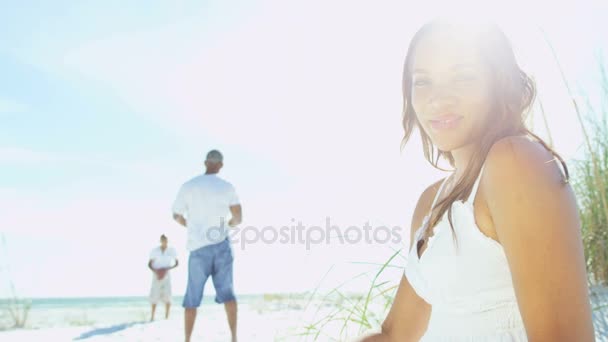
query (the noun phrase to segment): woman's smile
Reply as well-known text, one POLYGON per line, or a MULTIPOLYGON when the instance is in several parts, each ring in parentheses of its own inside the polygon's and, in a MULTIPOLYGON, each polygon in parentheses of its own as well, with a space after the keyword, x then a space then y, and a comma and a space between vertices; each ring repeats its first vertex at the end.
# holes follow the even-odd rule
POLYGON ((430 126, 433 130, 438 132, 447 130, 451 130, 457 128, 462 121, 463 117, 459 115, 455 114, 446 114, 448 115, 443 115, 429 120, 430 126))

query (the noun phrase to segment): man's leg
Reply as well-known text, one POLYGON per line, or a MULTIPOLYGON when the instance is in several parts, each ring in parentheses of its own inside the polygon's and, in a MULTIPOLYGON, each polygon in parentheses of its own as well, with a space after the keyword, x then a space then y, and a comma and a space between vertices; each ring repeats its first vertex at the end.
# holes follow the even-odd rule
POLYGON ((233 342, 237 342, 236 338, 237 316, 237 304, 236 300, 232 300, 224 303, 228 321, 231 333, 232 339, 233 342))
POLYGON ((185 308, 185 340, 186 342, 190 342, 191 335, 193 330, 193 328, 197 313, 197 308, 185 308))
POLYGON ((154 319, 156 307, 160 299, 159 286, 159 281, 154 273, 152 276, 152 281, 149 298, 149 301, 151 305, 151 314, 150 321, 153 321, 154 319))
POLYGON ((215 273, 211 275, 216 292, 215 303, 224 303, 225 308, 233 342, 237 341, 236 327, 237 329, 237 303, 233 288, 233 256, 229 241, 228 239, 218 245, 218 250, 214 262, 214 269, 215 273))
POLYGON ((197 313, 197 308, 199 307, 202 300, 204 287, 210 272, 211 266, 209 259, 211 259, 204 248, 203 248, 190 252, 188 264, 188 283, 182 306, 185 308, 184 317, 184 322, 185 338, 186 342, 190 341, 197 313))
POLYGON ((165 319, 169 318, 170 311, 170 307, 172 302, 172 295, 171 278, 169 273, 167 273, 165 277, 165 286, 164 290, 165 290, 164 296, 165 306, 165 319))

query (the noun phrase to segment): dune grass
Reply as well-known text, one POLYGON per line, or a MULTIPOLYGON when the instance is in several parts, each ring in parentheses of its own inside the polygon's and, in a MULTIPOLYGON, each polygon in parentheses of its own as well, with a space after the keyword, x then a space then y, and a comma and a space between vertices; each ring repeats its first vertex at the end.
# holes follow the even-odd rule
MULTIPOLYGON (((579 203, 579 211, 582 227, 582 233, 587 269, 590 276, 590 284, 598 286, 608 286, 608 199, 607 195, 608 191, 608 128, 607 121, 608 111, 604 105, 600 113, 590 109, 585 124, 589 127, 587 148, 583 159, 575 162, 575 168, 573 184, 579 203)), ((604 101, 608 100, 608 78, 604 70, 601 77, 605 86, 602 96, 604 101)))
POLYGON ((345 341, 359 336, 367 331, 377 329, 381 324, 390 308, 398 283, 399 278, 394 281, 381 281, 382 274, 390 267, 401 267, 393 264, 394 259, 400 255, 400 251, 394 251, 384 263, 377 265, 377 269, 370 271, 364 272, 346 281, 324 294, 320 294, 318 287, 311 293, 307 307, 314 306, 316 309, 310 322, 303 326, 295 335, 306 341, 345 341), (360 293, 350 293, 343 291, 342 287, 351 281, 361 277, 370 277, 370 285, 366 292, 360 293))
POLYGON ((608 76, 603 55, 599 54, 598 63, 600 94, 600 104, 593 106, 588 97, 584 106, 580 106, 572 92, 572 88, 564 72, 556 52, 545 33, 545 40, 550 48, 561 75, 564 84, 572 101, 584 139, 585 147, 583 158, 574 162, 575 166, 572 183, 579 205, 579 212, 582 228, 582 235, 587 269, 590 285, 604 287, 608 285, 608 154, 608 76))

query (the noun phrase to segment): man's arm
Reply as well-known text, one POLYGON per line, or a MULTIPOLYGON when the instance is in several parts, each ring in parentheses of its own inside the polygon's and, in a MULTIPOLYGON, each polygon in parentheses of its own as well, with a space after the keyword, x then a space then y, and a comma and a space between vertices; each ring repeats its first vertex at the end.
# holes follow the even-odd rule
POLYGON ((153 271, 154 271, 156 270, 152 267, 153 261, 154 260, 150 259, 148 265, 149 269, 153 271))
POLYGON ((184 215, 188 216, 187 215, 188 211, 187 198, 187 188, 185 183, 180 189, 172 207, 173 219, 178 222, 181 226, 187 227, 187 221, 184 215))
POLYGON ((181 214, 173 213, 173 219, 181 225, 185 227, 187 227, 187 222, 186 220, 181 214))
POLYGON ((230 206, 231 215, 231 219, 229 220, 228 224, 230 227, 234 227, 242 222, 242 209, 240 204, 236 204, 238 205, 234 205, 230 206))
POLYGON ((175 265, 170 268, 170 269, 174 269, 174 268, 178 267, 179 263, 178 259, 175 259, 175 265))

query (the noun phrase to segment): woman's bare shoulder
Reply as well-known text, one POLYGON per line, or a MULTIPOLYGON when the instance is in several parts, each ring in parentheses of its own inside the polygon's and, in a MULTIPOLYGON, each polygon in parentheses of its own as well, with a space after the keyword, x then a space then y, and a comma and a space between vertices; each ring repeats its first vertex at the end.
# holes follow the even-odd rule
POLYGON ((441 184, 445 178, 443 178, 433 183, 425 189, 422 193, 419 198, 417 207, 420 206, 425 211, 429 211, 433 201, 441 184))
POLYGON ((489 151, 485 162, 484 175, 482 179, 483 187, 490 190, 488 195, 498 192, 512 190, 522 184, 538 186, 529 188, 528 191, 542 190, 541 186, 552 187, 557 187, 563 184, 564 178, 558 162, 554 155, 538 142, 522 136, 510 136, 498 140, 489 151))
POLYGON ((416 205, 412 219, 411 226, 411 236, 413 236, 415 232, 421 225, 425 216, 430 212, 432 203, 443 180, 441 179, 432 184, 425 189, 420 196, 416 205))

